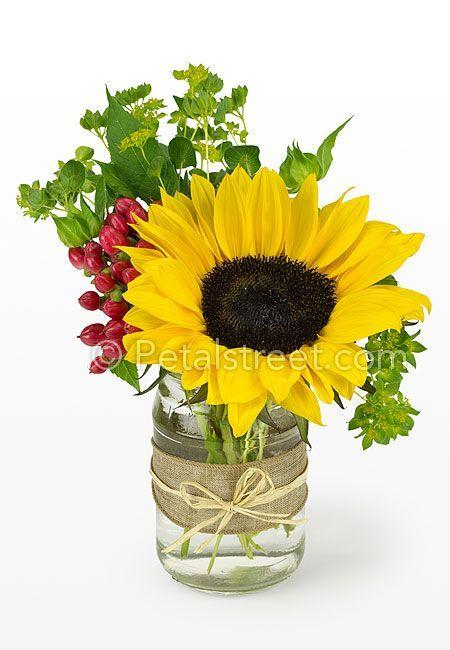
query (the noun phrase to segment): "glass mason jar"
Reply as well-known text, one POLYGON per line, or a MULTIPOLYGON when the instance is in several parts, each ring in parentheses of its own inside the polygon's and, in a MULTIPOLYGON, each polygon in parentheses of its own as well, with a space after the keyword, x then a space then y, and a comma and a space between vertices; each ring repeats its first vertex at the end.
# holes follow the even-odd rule
MULTIPOLYGON (((214 542, 199 554, 193 553, 197 546, 211 536, 207 533, 198 533, 180 547, 168 553, 163 553, 163 549, 182 536, 185 530, 166 517, 156 505, 156 536, 158 557, 168 573, 179 582, 198 589, 221 593, 251 592, 277 583, 291 575, 301 562, 304 552, 305 533, 303 524, 295 526, 279 525, 256 533, 226 534, 217 536, 214 542)), ((210 406, 194 397, 189 404, 178 375, 168 374, 160 381, 153 407, 153 432, 155 444, 164 452, 184 459, 208 463, 242 463, 272 457, 291 449, 300 442, 300 434, 292 414, 277 405, 268 405, 265 421, 257 420, 245 436, 225 440, 220 424, 224 415, 224 406, 210 406)), ((304 519, 304 507, 294 518, 304 519)), ((229 427, 223 427, 223 431, 229 431, 229 427)))

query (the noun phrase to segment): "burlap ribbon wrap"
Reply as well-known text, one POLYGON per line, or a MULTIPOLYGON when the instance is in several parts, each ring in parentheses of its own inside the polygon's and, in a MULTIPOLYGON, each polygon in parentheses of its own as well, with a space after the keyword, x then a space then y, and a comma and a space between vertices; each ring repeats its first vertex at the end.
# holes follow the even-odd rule
MULTIPOLYGON (((230 534, 245 533, 266 530, 280 523, 297 525, 303 522, 292 518, 303 508, 307 498, 306 474, 307 458, 305 445, 302 441, 290 450, 270 458, 243 464, 208 464, 184 459, 164 452, 153 442, 153 454, 151 468, 154 498, 160 510, 172 521, 181 527, 190 531, 183 539, 193 536, 193 532, 230 534)), ((180 540, 172 547, 179 546, 180 540)))

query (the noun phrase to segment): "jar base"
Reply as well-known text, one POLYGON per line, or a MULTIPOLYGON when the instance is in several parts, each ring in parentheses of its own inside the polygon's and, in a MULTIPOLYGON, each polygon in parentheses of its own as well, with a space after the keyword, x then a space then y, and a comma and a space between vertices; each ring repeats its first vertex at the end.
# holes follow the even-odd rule
POLYGON ((286 579, 297 569, 304 555, 304 537, 299 545, 285 553, 266 555, 256 553, 252 560, 243 555, 222 555, 216 558, 210 572, 208 573, 210 558, 205 556, 181 558, 179 554, 164 554, 159 543, 157 549, 159 558, 166 571, 177 581, 186 586, 199 590, 222 595, 250 593, 272 586, 286 579))

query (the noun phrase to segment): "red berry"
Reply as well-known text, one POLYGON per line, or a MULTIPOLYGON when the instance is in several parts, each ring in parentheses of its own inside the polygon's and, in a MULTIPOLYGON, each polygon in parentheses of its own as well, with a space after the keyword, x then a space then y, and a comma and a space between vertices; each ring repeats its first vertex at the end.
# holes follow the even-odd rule
POLYGON ((85 269, 89 272, 95 274, 99 273, 106 265, 102 255, 103 251, 99 243, 91 241, 86 244, 85 249, 85 269))
POLYGON ((107 215, 105 222, 106 224, 114 228, 118 231, 126 235, 128 234, 129 227, 127 222, 125 218, 117 213, 114 212, 107 215))
POLYGON ((122 275, 122 279, 123 283, 127 284, 129 283, 136 278, 141 275, 134 267, 128 267, 123 270, 122 275))
POLYGON ((89 254, 87 253, 85 257, 85 266, 86 270, 94 274, 98 274, 104 269, 106 265, 105 261, 102 257, 95 254, 89 254))
POLYGON ((94 241, 91 241, 86 244, 85 249, 86 254, 96 255, 100 257, 104 251, 99 243, 94 241))
POLYGON ((121 320, 129 308, 128 304, 123 298, 119 303, 111 299, 107 299, 103 305, 102 309, 105 314, 110 318, 116 320, 121 320))
POLYGON ((118 198, 115 203, 115 211, 125 218, 128 223, 135 223, 135 218, 134 220, 133 214, 139 218, 146 221, 148 220, 148 215, 144 208, 136 201, 134 199, 126 198, 118 198))
POLYGON ((101 228, 99 236, 100 242, 105 252, 109 254, 113 254, 117 251, 116 246, 122 246, 128 244, 127 239, 125 235, 114 228, 106 225, 101 228))
POLYGON ((141 239, 136 243, 136 247, 138 248, 142 248, 155 249, 155 246, 149 242, 146 241, 141 239))
POLYGON ((85 254, 85 250, 81 247, 74 248, 69 248, 68 253, 69 260, 75 268, 80 270, 84 268, 85 254))
POLYGON ((132 205, 138 203, 134 199, 126 197, 120 197, 115 202, 115 212, 124 217, 126 217, 127 213, 129 209, 132 205))
POLYGON ((127 323, 125 323, 125 332, 126 334, 130 334, 135 332, 142 331, 140 328, 134 326, 127 323))
POLYGON ((97 310, 100 305, 100 296, 94 291, 87 291, 79 297, 78 301, 81 306, 85 309, 92 311, 97 310))
POLYGON ((95 323, 87 326, 83 329, 78 338, 86 345, 91 346, 95 346, 99 344, 104 340, 105 336, 105 328, 103 324, 99 323, 95 323))
POLYGON ((109 320, 104 329, 105 335, 107 339, 121 339, 125 335, 126 331, 126 323, 122 320, 109 320))
POLYGON ((93 360, 90 365, 90 373, 95 374, 102 374, 109 368, 110 362, 101 356, 96 356, 93 360))
POLYGON ((125 217, 128 223, 136 223, 134 216, 144 221, 148 221, 148 214, 142 206, 136 202, 136 205, 130 207, 125 217))
POLYGON ((118 261, 114 263, 110 266, 110 271, 112 275, 118 282, 122 282, 122 274, 125 269, 129 267, 130 267, 130 262, 126 261, 118 261))
POLYGON ((109 339, 102 343, 102 350, 104 356, 111 360, 115 360, 119 359, 126 354, 126 351, 121 340, 119 339, 109 339))
POLYGON ((110 292, 114 288, 115 284, 115 280, 108 274, 104 273, 100 273, 95 277, 94 282, 95 287, 99 292, 104 294, 110 292))

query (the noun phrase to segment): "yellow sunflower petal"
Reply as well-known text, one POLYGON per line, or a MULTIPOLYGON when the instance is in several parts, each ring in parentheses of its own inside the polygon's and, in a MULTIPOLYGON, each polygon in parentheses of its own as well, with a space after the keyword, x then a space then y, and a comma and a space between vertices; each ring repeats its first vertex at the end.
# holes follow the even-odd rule
POLYGON ((374 220, 365 223, 360 234, 352 245, 337 259, 322 270, 330 277, 335 277, 351 268, 355 266, 370 254, 372 250, 380 246, 383 241, 389 234, 398 230, 394 225, 384 222, 374 220))
POLYGON ((389 233, 382 241, 378 247, 373 249, 360 263, 350 268, 342 275, 338 279, 337 290, 339 294, 343 295, 351 291, 357 291, 370 286, 387 276, 395 272, 405 261, 409 257, 415 254, 420 247, 424 238, 423 234, 416 233, 409 235, 405 235, 401 233, 389 233))
POLYGON ((367 359, 365 351, 356 344, 348 343, 334 343, 320 339, 310 347, 304 347, 308 361, 308 367, 319 374, 326 369, 344 377, 348 381, 357 386, 363 385, 367 375, 367 359))
POLYGON ((191 191, 192 201, 196 211, 197 215, 198 228, 204 239, 213 253, 217 260, 222 258, 214 230, 214 213, 215 193, 214 186, 208 180, 197 174, 193 174, 191 181, 191 191))
POLYGON ((258 363, 258 353, 246 348, 236 348, 234 349, 228 349, 221 355, 217 373, 218 384, 220 393, 225 403, 235 402, 240 403, 249 401, 257 397, 266 390, 258 377, 256 370, 258 363))
POLYGON ((230 403, 228 406, 228 418, 235 437, 239 437, 245 434, 251 426, 266 403, 267 396, 266 392, 247 402, 241 403, 230 403))
POLYGON ((184 328, 163 326, 158 328, 130 334, 123 337, 123 343, 127 351, 126 359, 134 363, 141 364, 146 364, 161 363, 161 351, 173 337, 182 337, 187 344, 196 333, 184 328))
POLYGON ((355 389, 355 385, 350 382, 340 375, 330 370, 324 370, 319 373, 322 379, 329 382, 332 387, 343 397, 348 400, 352 398, 355 389))
POLYGON ((338 203, 319 232, 307 256, 307 260, 310 265, 322 268, 334 261, 345 251, 352 245, 362 230, 369 208, 369 199, 366 195, 342 203, 338 203))
POLYGON ((147 263, 145 267, 146 275, 154 284, 158 291, 176 302, 201 315, 200 305, 201 303, 201 293, 200 284, 198 280, 182 262, 178 260, 164 258, 150 263, 147 263))
POLYGON ((187 367, 202 368, 208 368, 215 367, 219 361, 220 355, 227 349, 223 346, 217 345, 210 337, 200 332, 190 343, 189 350, 186 359, 187 367))
POLYGON ((191 191, 192 201, 198 217, 200 214, 212 229, 214 222, 214 212, 215 192, 214 187, 210 181, 198 174, 193 174, 191 181, 191 191))
POLYGON ((312 368, 308 368, 303 374, 313 388, 318 398, 322 401, 326 403, 332 403, 334 398, 334 393, 331 384, 327 382, 323 373, 314 371, 312 368))
POLYGON ((139 328, 143 330, 154 329, 162 325, 164 323, 158 317, 154 316, 143 310, 137 307, 132 307, 125 315, 123 319, 126 323, 139 328))
MULTIPOLYGON (((427 296, 419 292, 409 289, 397 286, 390 286, 376 285, 351 295, 356 296, 364 295, 365 299, 368 298, 378 304, 386 304, 401 318, 407 318, 411 312, 415 312, 418 316, 420 321, 424 319, 424 307, 430 314, 431 310, 431 301, 427 296)), ((349 295, 342 299, 351 298, 349 295)))
POLYGON ((209 369, 208 378, 208 391, 206 400, 207 404, 216 405, 223 404, 224 400, 220 392, 219 387, 217 375, 217 368, 213 367, 209 369))
POLYGON ((331 315, 330 320, 320 334, 323 339, 337 343, 346 343, 359 340, 386 329, 391 328, 399 330, 401 326, 401 318, 388 302, 377 301, 370 293, 365 293, 371 290, 366 290, 346 296, 339 300, 331 315))
MULTIPOLYGON (((210 250, 206 256, 198 255, 196 249, 200 235, 194 233, 193 229, 186 224, 184 234, 150 223, 139 220, 133 227, 143 239, 151 243, 163 252, 164 256, 181 260, 197 277, 202 277, 211 269, 214 264, 214 257, 209 258, 210 250)), ((203 241, 200 248, 205 249, 205 245, 203 241)))
POLYGON ((204 269, 209 270, 214 264, 214 258, 210 249, 207 243, 195 225, 190 225, 181 217, 173 211, 158 205, 152 205, 149 212, 154 219, 157 225, 182 238, 191 255, 197 257, 201 262, 204 269))
POLYGON ((285 249, 286 254, 292 259, 303 260, 305 257, 316 235, 318 227, 318 188, 315 174, 310 174, 305 180, 301 188, 296 197, 292 200, 291 207, 291 217, 286 236, 285 249))
POLYGON ((217 240, 222 251, 230 259, 247 255, 250 251, 250 234, 249 221, 247 217, 243 195, 237 184, 236 185, 229 175, 226 175, 222 181, 217 193, 214 209, 214 226, 217 240))
POLYGON ((170 372, 181 373, 185 370, 185 361, 187 350, 189 349, 191 340, 196 334, 192 332, 188 331, 176 335, 169 339, 161 346, 158 363, 170 372))
POLYGON ((407 317, 413 311, 418 313, 420 320, 423 320, 423 307, 430 311, 432 305, 426 296, 417 292, 399 287, 377 285, 345 296, 339 300, 331 315, 329 322, 321 333, 321 337, 336 343, 345 343, 351 341, 356 341, 389 328, 401 329, 401 319, 407 317))
POLYGON ((182 386, 184 390, 192 390, 198 388, 206 383, 208 379, 209 371, 204 369, 199 369, 193 368, 187 369, 183 368, 181 379, 182 386))
POLYGON ((342 203, 347 193, 355 188, 351 187, 343 193, 337 201, 333 202, 322 207, 319 211, 319 216, 318 220, 319 224, 319 231, 323 227, 325 223, 334 211, 336 207, 342 203))
POLYGON ((155 249, 141 248, 127 246, 116 247, 130 256, 131 262, 134 267, 141 273, 144 271, 144 266, 147 262, 163 258, 163 254, 159 251, 155 249))
POLYGON ((192 199, 180 192, 178 190, 175 194, 175 198, 185 206, 189 211, 191 215, 193 222, 197 224, 197 215, 192 199))
POLYGON ((181 201, 176 198, 171 196, 161 187, 161 199, 163 207, 170 209, 173 212, 179 215, 187 224, 193 228, 195 228, 195 222, 190 211, 186 205, 181 201))
POLYGON ((153 344, 148 343, 145 348, 138 343, 145 340, 146 331, 143 331, 133 333, 123 336, 123 343, 127 353, 125 357, 126 360, 136 364, 151 364, 155 362, 155 348, 153 344))
POLYGON ((286 398, 292 385, 298 380, 301 374, 299 370, 294 370, 291 366, 288 359, 279 355, 270 354, 266 356, 260 356, 259 361, 258 374, 260 380, 266 389, 273 395, 275 402, 280 403, 286 398))
POLYGON ((231 175, 232 179, 237 184, 241 191, 244 196, 246 195, 251 186, 251 180, 249 176, 245 170, 239 165, 235 169, 231 175))
MULTIPOLYGON (((286 231, 290 218, 290 200, 285 185, 277 173, 266 168, 261 168, 253 179, 246 198, 248 218, 251 224, 252 247, 251 252, 257 254, 270 256, 279 254, 283 248, 286 231)), ((247 254, 250 252, 247 247, 243 254, 247 254)))
POLYGON ((204 327, 203 319, 200 313, 191 310, 164 295, 149 285, 140 284, 142 285, 130 287, 123 295, 128 302, 142 309, 166 322, 183 327, 188 327, 200 332, 204 327))
POLYGON ((321 425, 322 423, 320 409, 317 399, 312 390, 308 387, 303 379, 301 379, 293 385, 287 398, 282 402, 281 406, 295 414, 304 417, 310 421, 321 425))

